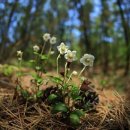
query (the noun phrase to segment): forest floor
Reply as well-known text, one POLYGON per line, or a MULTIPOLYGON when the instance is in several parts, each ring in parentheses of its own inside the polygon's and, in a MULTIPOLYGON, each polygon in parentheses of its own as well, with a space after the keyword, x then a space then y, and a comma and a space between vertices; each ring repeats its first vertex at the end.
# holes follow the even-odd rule
MULTIPOLYGON (((106 75, 102 74, 100 69, 98 69, 94 71, 93 74, 89 73, 90 74, 85 74, 84 73, 85 77, 89 77, 88 79, 90 80, 98 92, 102 95, 109 96, 109 98, 113 98, 113 92, 117 92, 121 95, 123 96, 128 95, 129 97, 130 88, 129 83, 130 85, 130 80, 129 76, 127 77, 121 76, 123 75, 122 70, 120 70, 113 74, 108 74, 106 75)), ((0 71, 0 97, 8 95, 13 95, 13 93, 15 85, 16 78, 17 72, 17 68, 14 68, 14 70, 11 74, 7 75, 0 71)), ((28 74, 33 70, 24 68, 23 67, 22 71, 27 74, 26 76, 22 77, 22 82, 25 87, 30 85, 30 81, 32 77, 29 75, 28 74)), ((75 84, 79 84, 79 78, 78 80, 75 76, 73 79, 73 81, 75 84)), ((53 71, 52 71, 47 74, 50 75, 48 74, 55 75, 57 74, 53 71)), ((44 74, 43 75, 44 77, 44 74)))
MULTIPOLYGON (((124 77, 120 75, 122 75, 122 71, 121 70, 115 73, 116 74, 103 75, 99 69, 95 71, 94 70, 93 75, 91 73, 85 74, 83 74, 87 77, 89 77, 89 79, 92 83, 93 84, 95 89, 99 96, 100 104, 98 108, 99 112, 98 114, 102 117, 102 119, 100 123, 107 122, 105 121, 112 117, 116 119, 117 119, 118 124, 123 123, 122 119, 125 117, 121 116, 122 112, 124 109, 121 104, 123 104, 126 100, 129 101, 130 101, 130 97, 129 93, 130 91, 129 87, 130 81, 129 77, 124 77)), ((0 75, 0 100, 1 102, 3 98, 8 97, 13 97, 14 93, 16 77, 17 73, 17 68, 15 68, 15 70, 10 74, 9 75, 6 73, 1 72, 0 75)), ((29 75, 28 74, 33 71, 32 70, 24 68, 21 70, 28 75, 21 77, 22 81, 22 87, 23 85, 26 89, 27 86, 30 86, 30 81, 32 77, 29 75)), ((76 84, 80 84, 79 79, 78 79, 75 77, 74 76, 73 82, 76 84)), ((51 72, 51 75, 56 75, 56 72, 52 71, 48 73, 48 76, 51 72)), ((98 116, 97 115, 94 117, 98 119, 98 116)), ((43 77, 45 76, 43 73, 43 77)), ((127 103, 126 103, 127 105, 129 104, 127 103)), ((97 130, 99 130, 98 128, 97 130)))

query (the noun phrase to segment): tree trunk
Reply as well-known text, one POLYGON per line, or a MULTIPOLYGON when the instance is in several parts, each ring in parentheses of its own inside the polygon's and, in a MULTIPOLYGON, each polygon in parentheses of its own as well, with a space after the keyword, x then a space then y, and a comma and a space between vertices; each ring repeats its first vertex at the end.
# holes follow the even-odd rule
POLYGON ((125 76, 128 75, 130 63, 130 40, 129 35, 130 37, 129 32, 129 27, 127 22, 126 22, 123 10, 121 6, 121 0, 117 0, 117 4, 119 8, 121 18, 122 24, 124 31, 124 35, 126 46, 126 59, 125 70, 124 74, 125 76))
POLYGON ((108 52, 109 48, 108 43, 104 42, 103 45, 103 58, 104 56, 103 61, 103 73, 106 74, 108 73, 109 63, 109 53, 108 52))
POLYGON ((15 0, 10 12, 9 16, 7 17, 9 17, 8 20, 7 25, 5 25, 5 28, 2 33, 2 44, 0 50, 0 62, 4 62, 6 54, 8 53, 6 50, 6 45, 9 40, 7 36, 11 23, 12 18, 17 7, 17 0, 15 0))
POLYGON ((85 20, 84 13, 85 13, 83 9, 83 5, 82 4, 79 10, 79 15, 81 16, 79 16, 82 22, 82 23, 81 27, 83 31, 83 35, 84 37, 83 41, 86 47, 87 52, 90 53, 92 52, 90 52, 91 50, 91 44, 87 31, 88 31, 87 24, 85 20))
MULTIPOLYGON (((83 0, 77 0, 79 1, 74 1, 76 9, 78 10, 79 14, 79 18, 82 24, 81 25, 82 32, 83 38, 81 41, 85 44, 85 46, 87 53, 91 53, 92 49, 91 51, 92 48, 91 47, 91 42, 89 37, 88 30, 90 31, 90 27, 89 29, 87 24, 88 24, 86 21, 85 13, 86 13, 84 10, 84 4, 83 6, 81 1, 83 0), (78 5, 80 2, 80 7, 78 7, 78 5)), ((89 19, 88 20, 89 22, 89 19)))

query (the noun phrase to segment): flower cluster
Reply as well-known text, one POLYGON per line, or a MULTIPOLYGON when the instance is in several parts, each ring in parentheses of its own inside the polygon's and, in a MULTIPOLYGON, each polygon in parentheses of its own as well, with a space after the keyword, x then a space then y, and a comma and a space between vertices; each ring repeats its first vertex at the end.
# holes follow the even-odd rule
MULTIPOLYGON (((60 56, 60 55, 64 55, 64 56, 68 63, 69 61, 70 63, 76 60, 77 60, 76 54, 77 52, 76 51, 72 51, 68 49, 70 47, 66 46, 63 42, 58 46, 57 47, 57 48, 60 54, 59 55, 57 59, 57 68, 58 66, 58 60, 60 56)), ((93 64, 95 57, 93 55, 89 54, 84 54, 82 58, 81 57, 80 61, 84 66, 84 67, 79 74, 79 77, 81 75, 84 70, 85 70, 86 66, 91 67, 93 66, 93 64)))
MULTIPOLYGON (((77 52, 76 51, 72 51, 68 50, 68 46, 66 46, 63 42, 58 46, 57 47, 57 48, 61 55, 65 54, 65 59, 69 62, 75 61, 77 59, 76 54, 77 52)), ((94 59, 95 59, 93 55, 89 54, 84 54, 84 55, 80 60, 80 61, 84 66, 88 66, 92 67, 93 65, 94 59)))
MULTIPOLYGON (((67 61, 68 62, 70 63, 77 60, 76 51, 72 51, 68 49, 70 48, 62 42, 61 43, 58 47, 57 45, 57 48, 60 54, 58 55, 57 60, 57 74, 58 72, 58 61, 60 57, 60 55, 64 55, 64 56, 67 61)), ((93 64, 95 57, 93 55, 89 54, 85 54, 81 57, 83 58, 80 58, 80 62, 84 65, 84 67, 79 74, 79 77, 85 69, 85 67, 92 67, 93 65, 93 64)), ((46 33, 43 35, 43 39, 46 43, 47 42, 49 41, 51 45, 52 45, 56 44, 57 40, 57 38, 53 36, 51 37, 52 36, 48 33, 46 33)), ((23 53, 20 49, 18 52, 17 50, 17 56, 19 57, 18 60, 22 60, 22 57, 23 53)), ((37 45, 34 45, 33 48, 34 52, 38 52, 40 49, 41 48, 37 45)), ((50 55, 53 55, 54 53, 55 52, 51 50, 51 47, 50 50, 50 55)), ((43 46, 41 54, 42 54, 43 51, 45 46, 45 44, 44 42, 44 46, 43 46)))
POLYGON ((56 37, 53 36, 52 38, 51 35, 48 33, 46 33, 43 35, 43 39, 45 42, 49 41, 51 45, 52 43, 52 45, 56 44, 57 41, 56 37))
POLYGON ((21 61, 22 59, 23 53, 20 49, 19 51, 17 51, 18 60, 21 61))
POLYGON ((65 58, 68 62, 72 62, 76 60, 77 59, 76 55, 76 51, 72 51, 67 49, 70 47, 66 46, 63 42, 58 46, 57 47, 57 48, 61 55, 65 54, 64 58, 65 56, 65 58))

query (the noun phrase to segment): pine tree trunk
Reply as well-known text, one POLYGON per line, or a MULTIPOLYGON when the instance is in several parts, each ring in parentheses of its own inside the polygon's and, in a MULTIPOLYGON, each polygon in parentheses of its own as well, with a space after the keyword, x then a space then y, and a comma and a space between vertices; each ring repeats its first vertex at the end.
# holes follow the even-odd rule
POLYGON ((125 66, 125 70, 124 74, 125 76, 128 75, 129 71, 130 61, 130 40, 129 35, 130 37, 129 32, 129 27, 127 22, 126 22, 123 10, 121 6, 121 0, 117 0, 117 4, 119 8, 121 18, 122 24, 124 31, 124 35, 126 46, 126 59, 125 57, 126 61, 125 66))

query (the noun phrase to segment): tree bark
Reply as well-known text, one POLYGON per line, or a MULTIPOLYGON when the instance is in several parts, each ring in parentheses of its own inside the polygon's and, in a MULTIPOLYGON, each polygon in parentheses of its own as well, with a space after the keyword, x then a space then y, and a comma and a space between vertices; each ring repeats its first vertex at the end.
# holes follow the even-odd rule
POLYGON ((119 8, 121 18, 122 24, 124 31, 124 35, 126 46, 126 59, 125 70, 124 74, 125 76, 128 75, 129 71, 130 61, 130 40, 129 36, 130 36, 129 30, 129 26, 125 19, 124 12, 121 6, 122 3, 121 0, 117 0, 117 4, 119 8))
POLYGON ((88 30, 90 31, 90 27, 89 29, 87 24, 85 15, 83 15, 87 12, 84 12, 84 6, 86 5, 82 5, 81 0, 77 0, 79 1, 74 1, 75 7, 79 13, 79 18, 81 22, 81 26, 82 32, 83 37, 82 42, 85 44, 86 50, 88 53, 91 53, 92 49, 91 51, 92 48, 91 47, 91 42, 89 37, 88 30), (78 4, 80 4, 80 7, 78 7, 78 4))
POLYGON ((85 20, 84 13, 85 13, 83 9, 83 5, 82 4, 79 10, 79 15, 81 16, 79 16, 82 23, 81 27, 83 31, 83 35, 84 37, 83 41, 86 47, 87 52, 90 53, 92 52, 90 52, 91 50, 91 44, 87 31, 88 31, 87 24, 85 20))
MULTIPOLYGON (((3 32, 2 33, 2 43, 0 51, 0 62, 4 62, 2 61, 5 60, 6 53, 7 53, 6 49, 6 45, 9 40, 7 34, 8 36, 8 33, 11 23, 12 18, 17 7, 17 1, 19 0, 15 0, 10 12, 10 13, 8 17, 9 17, 8 20, 7 25, 6 23, 5 28, 3 32)), ((6 4, 8 4, 7 2, 6 4)))

